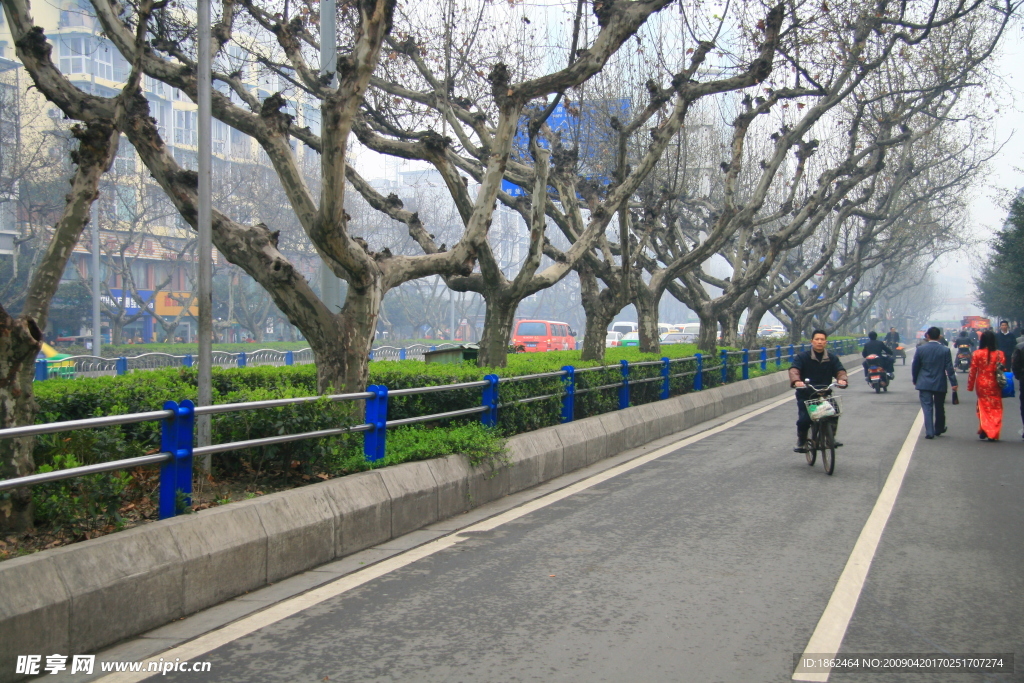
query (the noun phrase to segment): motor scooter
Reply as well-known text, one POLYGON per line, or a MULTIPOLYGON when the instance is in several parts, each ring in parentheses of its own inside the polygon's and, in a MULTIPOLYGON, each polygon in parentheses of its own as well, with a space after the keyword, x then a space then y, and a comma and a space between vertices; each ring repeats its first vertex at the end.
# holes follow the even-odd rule
POLYGON ((955 370, 966 374, 969 370, 971 361, 971 352, 969 347, 958 347, 954 364, 955 370))
POLYGON ((864 363, 865 375, 865 379, 876 393, 887 392, 889 381, 889 374, 884 364, 883 357, 877 354, 871 354, 866 357, 864 363))

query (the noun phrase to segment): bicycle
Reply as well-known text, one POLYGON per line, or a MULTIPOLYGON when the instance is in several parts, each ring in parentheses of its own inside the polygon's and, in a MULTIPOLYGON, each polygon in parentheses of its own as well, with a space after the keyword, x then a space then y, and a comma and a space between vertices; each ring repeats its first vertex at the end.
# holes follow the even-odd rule
POLYGON ((817 458, 817 452, 821 452, 822 463, 826 473, 831 476, 835 467, 835 435, 842 406, 840 397, 831 395, 832 388, 840 385, 834 382, 823 388, 816 387, 804 379, 805 386, 814 392, 814 397, 804 402, 812 422, 811 430, 806 445, 806 458, 809 466, 813 466, 817 458))

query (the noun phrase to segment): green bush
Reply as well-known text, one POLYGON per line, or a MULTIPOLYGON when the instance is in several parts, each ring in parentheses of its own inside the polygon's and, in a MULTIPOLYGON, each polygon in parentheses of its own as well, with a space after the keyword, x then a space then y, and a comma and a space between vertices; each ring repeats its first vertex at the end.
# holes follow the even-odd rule
MULTIPOLYGON (((491 371, 503 379, 499 386, 499 434, 512 435, 559 423, 564 382, 560 376, 517 380, 522 376, 557 372, 569 364, 576 368, 576 419, 580 419, 617 409, 622 359, 630 362, 630 404, 641 405, 661 399, 663 356, 671 361, 670 392, 673 396, 692 391, 696 366, 694 345, 663 346, 661 356, 641 353, 635 348, 609 348, 604 362, 582 362, 579 350, 510 355, 507 368, 485 369, 473 364, 426 364, 420 361, 379 361, 370 364, 370 383, 387 386, 390 391, 479 381, 491 371), (516 402, 528 398, 540 398, 527 403, 516 402)), ((181 368, 138 371, 122 376, 41 381, 33 385, 40 408, 38 422, 54 422, 161 409, 166 400, 197 399, 196 368, 181 368)), ((223 443, 351 426, 360 420, 354 402, 332 402, 324 397, 314 402, 278 408, 238 411, 212 417, 213 443, 223 443)), ((353 471, 350 459, 360 454, 362 437, 353 435, 295 442, 219 454, 213 459, 220 472, 231 473, 300 467, 305 473, 353 471)), ((160 426, 156 421, 43 436, 36 441, 36 463, 51 467, 68 456, 84 464, 157 452, 159 448, 160 426)), ((311 365, 279 367, 212 368, 214 404, 241 403, 316 395, 316 369, 311 365)), ((389 421, 481 406, 481 387, 472 387, 389 398, 389 421)), ((704 359, 703 385, 709 389, 722 383, 719 357, 704 359)), ((477 414, 429 423, 434 431, 479 422, 477 414)), ((731 381, 741 378, 741 357, 729 355, 727 373, 731 381)), ((751 353, 751 377, 759 374, 756 351, 751 353)), ((399 441, 389 438, 388 455, 399 441)), ((438 433, 430 432, 430 439, 441 439, 438 433)), ((409 432, 425 438, 427 432, 409 432)))

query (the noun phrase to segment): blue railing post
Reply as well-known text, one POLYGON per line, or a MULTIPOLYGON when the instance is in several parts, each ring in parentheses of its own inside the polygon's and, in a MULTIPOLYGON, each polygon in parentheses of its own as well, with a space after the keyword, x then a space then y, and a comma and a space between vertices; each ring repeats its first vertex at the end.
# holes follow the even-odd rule
POLYGON ((661 374, 663 379, 660 400, 667 400, 670 396, 670 359, 667 357, 663 357, 662 360, 661 374))
POLYGON ((574 421, 575 385, 575 381, 574 366, 563 366, 562 369, 567 374, 562 378, 564 393, 562 403, 561 422, 564 423, 574 421))
POLYGON ((431 345, 428 350, 432 352, 437 350, 437 346, 435 345, 431 345))
POLYGON ((239 352, 237 359, 237 367, 246 367, 247 363, 247 356, 246 352, 239 352))
POLYGON ((186 367, 193 367, 194 363, 194 359, 192 354, 186 354, 182 360, 182 365, 186 367))
POLYGON ((127 374, 128 368, 128 362, 126 357, 122 356, 117 358, 115 365, 116 375, 122 375, 127 374))
POLYGON ((399 351, 399 360, 406 360, 407 358, 407 352, 405 347, 402 347, 399 351))
POLYGON ((163 409, 174 411, 174 415, 163 419, 161 434, 161 450, 172 454, 173 459, 161 465, 159 487, 159 518, 164 519, 177 515, 179 511, 179 495, 183 496, 182 503, 184 507, 191 506, 193 453, 194 404, 189 400, 184 400, 179 404, 173 401, 164 402, 163 409))
POLYGON ((387 386, 382 385, 372 385, 367 387, 367 392, 374 395, 366 400, 365 415, 365 421, 373 427, 364 433, 364 457, 367 462, 374 462, 385 457, 386 439, 388 392, 387 386))
POLYGON ((702 354, 698 352, 695 354, 696 364, 696 370, 694 376, 693 388, 695 391, 699 391, 703 389, 703 359, 702 354))
POLYGON ((794 345, 790 343, 789 348, 789 362, 792 363, 794 359, 794 345))
POLYGON ((285 365, 290 366, 294 365, 294 353, 291 351, 287 351, 285 354, 285 365))
POLYGON ((374 351, 371 347, 371 349, 368 356, 369 360, 372 361, 374 360, 374 351))
POLYGON ((749 379, 749 350, 744 348, 742 351, 742 379, 745 380, 749 379))
POLYGON ((767 364, 768 356, 766 347, 761 347, 760 356, 760 367, 762 371, 767 371, 767 364))
POLYGON ((48 365, 46 359, 37 359, 35 362, 35 373, 34 377, 35 381, 43 381, 48 379, 48 365))
POLYGON ((806 345, 805 343, 801 343, 800 348, 800 353, 804 353, 806 350, 806 345))
POLYGON ((781 366, 782 353, 782 349, 781 345, 776 345, 776 366, 779 367, 781 366))
POLYGON ((728 381, 728 352, 724 349, 720 353, 721 363, 721 382, 724 386, 728 381))
POLYGON ((629 364, 627 360, 624 359, 620 361, 622 378, 622 384, 619 389, 618 393, 619 401, 618 409, 624 409, 629 407, 630 400, 629 379, 629 364))
POLYGON ((489 374, 483 378, 490 383, 488 386, 484 387, 482 401, 482 405, 489 409, 481 413, 481 422, 484 426, 493 427, 497 426, 498 416, 498 393, 499 377, 494 374, 489 374))

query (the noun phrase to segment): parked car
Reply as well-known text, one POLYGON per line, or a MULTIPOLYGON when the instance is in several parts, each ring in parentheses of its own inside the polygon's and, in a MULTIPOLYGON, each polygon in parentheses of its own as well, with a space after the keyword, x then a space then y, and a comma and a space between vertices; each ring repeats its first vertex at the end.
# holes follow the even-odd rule
POLYGON ((606 348, 617 347, 621 345, 621 341, 624 335, 622 333, 613 331, 609 331, 606 335, 606 339, 605 344, 606 348))
POLYGON ((620 346, 627 347, 639 347, 639 337, 638 332, 631 332, 622 336, 620 342, 620 346))
POLYGON ((695 335, 681 332, 668 332, 670 333, 662 334, 660 340, 661 344, 677 344, 692 343, 696 342, 697 338, 695 335))
POLYGON ((539 352, 553 350, 567 350, 576 348, 575 331, 571 330, 567 323, 558 321, 534 320, 521 320, 517 323, 512 339, 512 344, 516 346, 523 345, 525 352, 539 352))
POLYGON ((622 321, 617 321, 610 326, 608 331, 618 332, 624 335, 638 331, 638 326, 636 322, 622 321))

